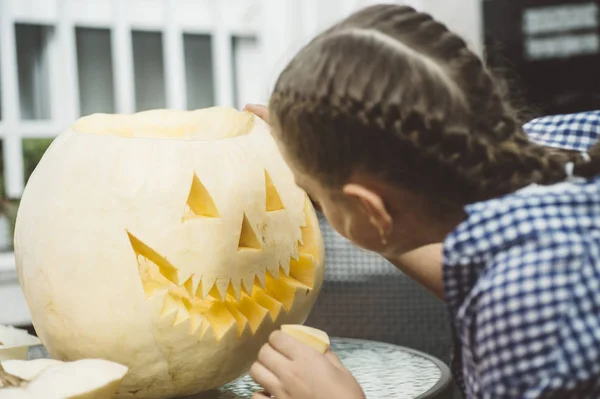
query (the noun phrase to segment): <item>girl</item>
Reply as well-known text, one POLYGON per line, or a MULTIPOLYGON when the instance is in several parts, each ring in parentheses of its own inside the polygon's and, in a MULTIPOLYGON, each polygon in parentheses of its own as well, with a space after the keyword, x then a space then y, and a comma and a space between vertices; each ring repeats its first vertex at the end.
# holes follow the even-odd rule
MULTIPOLYGON (((600 146, 594 146, 600 132, 600 112, 542 118, 521 127, 513 109, 503 97, 499 84, 463 40, 427 15, 403 6, 381 5, 361 10, 318 36, 297 54, 280 76, 271 97, 268 111, 254 105, 246 108, 270 120, 274 136, 298 183, 321 209, 333 228, 360 247, 379 253, 446 301, 455 338, 454 377, 467 398, 599 398, 600 390, 600 146)), ((277 331, 262 349, 250 373, 268 392, 279 399, 364 398, 359 385, 332 354, 321 355, 277 331)))

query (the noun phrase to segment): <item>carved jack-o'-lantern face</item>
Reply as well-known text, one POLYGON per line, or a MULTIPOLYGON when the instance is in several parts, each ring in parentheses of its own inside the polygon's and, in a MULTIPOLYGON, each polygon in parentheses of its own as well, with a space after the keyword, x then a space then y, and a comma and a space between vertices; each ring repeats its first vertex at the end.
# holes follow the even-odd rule
POLYGON ((194 393, 224 384, 245 372, 272 330, 284 323, 302 323, 308 315, 323 282, 323 243, 316 216, 304 192, 296 186, 263 121, 250 114, 220 107, 190 112, 157 110, 130 115, 94 115, 83 118, 55 139, 31 177, 23 196, 16 225, 15 250, 19 275, 36 330, 53 357, 65 360, 99 356, 131 367, 118 392, 123 396, 164 397, 194 393))

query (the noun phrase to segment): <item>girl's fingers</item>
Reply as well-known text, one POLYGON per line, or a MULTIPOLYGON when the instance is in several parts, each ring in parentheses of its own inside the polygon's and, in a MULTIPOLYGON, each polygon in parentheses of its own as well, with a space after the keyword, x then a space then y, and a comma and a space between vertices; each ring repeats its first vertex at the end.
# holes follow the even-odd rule
POLYGON ((288 359, 292 360, 301 358, 312 352, 310 351, 317 352, 316 351, 287 334, 286 334, 279 330, 275 330, 269 337, 269 343, 276 351, 280 353, 288 359))
MULTIPOLYGON (((259 362, 255 362, 250 370, 250 374, 252 378, 268 392, 275 394, 282 392, 282 388, 280 383, 278 379, 272 372, 259 362)), ((260 398, 268 398, 271 396, 265 396, 264 393, 256 393, 264 396, 257 396, 260 398)))
POLYGON ((257 392, 253 394, 252 399, 268 399, 272 397, 268 394, 264 392, 257 392))
POLYGON ((325 353, 325 357, 335 366, 342 369, 345 369, 345 367, 341 362, 338 356, 330 350, 329 350, 325 353))
POLYGON ((258 357, 258 361, 264 366, 272 372, 276 374, 282 370, 284 370, 289 367, 291 360, 278 351, 269 344, 265 344, 259 352, 258 357))
POLYGON ((268 113, 268 109, 266 106, 262 105, 251 104, 247 104, 244 108, 245 111, 247 111, 251 112, 255 114, 268 123, 270 123, 270 121, 268 113))

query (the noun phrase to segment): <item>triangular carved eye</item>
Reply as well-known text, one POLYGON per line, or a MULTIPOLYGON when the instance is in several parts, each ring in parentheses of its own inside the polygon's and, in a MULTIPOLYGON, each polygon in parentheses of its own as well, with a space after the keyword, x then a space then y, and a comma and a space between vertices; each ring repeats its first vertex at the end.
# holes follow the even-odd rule
POLYGON ((184 213, 184 220, 202 217, 218 218, 219 214, 218 210, 209 192, 199 179, 196 174, 194 174, 184 213))
POLYGON ((265 170, 266 197, 266 211, 268 212, 272 211, 283 210, 284 207, 279 194, 273 183, 273 182, 268 172, 265 170))
POLYGON ((238 250, 245 250, 250 249, 259 250, 263 248, 260 242, 245 213, 243 219, 238 247, 238 250))

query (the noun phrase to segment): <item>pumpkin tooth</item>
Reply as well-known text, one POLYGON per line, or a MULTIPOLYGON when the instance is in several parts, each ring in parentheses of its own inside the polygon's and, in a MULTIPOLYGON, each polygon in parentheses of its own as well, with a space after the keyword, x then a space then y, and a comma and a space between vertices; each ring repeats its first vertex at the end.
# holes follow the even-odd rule
POLYGON ((188 278, 187 278, 181 286, 185 289, 190 298, 194 296, 193 279, 194 275, 193 274, 188 278))
MULTIPOLYGON (((301 255, 299 251, 293 251, 295 252, 291 254, 290 260, 294 260, 298 261, 301 255)), ((298 241, 297 246, 298 244, 298 249, 301 246, 300 241, 298 241)))
POLYGON ((286 262, 286 260, 281 261, 279 264, 280 269, 283 270, 285 275, 289 275, 290 271, 290 265, 292 258, 293 257, 289 257, 286 262))
POLYGON ((305 203, 304 212, 305 225, 301 227, 301 238, 298 242, 298 252, 301 254, 306 253, 312 255, 318 263, 319 259, 319 249, 320 247, 317 235, 317 227, 313 225, 311 214, 313 213, 310 201, 306 196, 305 203))
POLYGON ((266 274, 256 274, 254 278, 254 280, 253 285, 261 288, 265 288, 266 284, 266 274))
POLYGON ((163 317, 165 317, 162 310, 165 310, 165 302, 167 301, 167 297, 170 295, 167 289, 164 289, 157 292, 151 297, 147 298, 149 305, 152 309, 157 309, 155 308, 161 309, 156 316, 162 322, 163 317))
POLYGON ((232 278, 228 285, 226 293, 231 296, 235 301, 239 301, 240 300, 241 292, 241 282, 238 280, 234 282, 232 278))
POLYGON ((215 279, 213 278, 209 278, 203 277, 201 280, 200 290, 197 291, 196 295, 198 295, 198 292, 201 292, 201 298, 203 299, 207 298, 207 297, 213 288, 215 283, 215 279))
POLYGON ((241 336, 244 330, 248 324, 248 320, 244 314, 240 312, 232 302, 226 301, 228 302, 224 302, 225 305, 231 314, 232 314, 236 321, 238 328, 238 337, 241 336))
POLYGON ((214 302, 213 304, 206 314, 216 338, 217 342, 236 324, 236 320, 232 314, 227 308, 223 302, 214 302))
POLYGON ((254 334, 262 324, 267 314, 269 314, 269 310, 266 308, 260 305, 249 297, 249 296, 243 293, 239 303, 237 305, 239 310, 247 319, 251 329, 252 333, 254 334))
POLYGON ((277 267, 274 272, 272 272, 269 270, 266 271, 266 280, 265 278, 266 283, 265 287, 268 287, 269 283, 269 281, 274 281, 278 280, 279 274, 279 267, 277 267))
POLYGON ((221 299, 224 300, 226 297, 228 289, 231 279, 218 279, 217 277, 215 284, 216 289, 217 289, 221 299))
POLYGON ((314 287, 315 277, 315 260, 313 256, 309 254, 300 254, 299 259, 290 261, 290 268, 289 275, 296 280, 310 287, 314 287))
POLYGON ((288 262, 279 265, 279 275, 289 276, 290 268, 290 263, 288 262))
POLYGON ((241 289, 242 293, 244 293, 248 295, 251 295, 253 290, 253 286, 255 281, 255 276, 251 275, 252 276, 246 276, 242 279, 241 284, 241 289))
POLYGON ((177 314, 173 323, 173 327, 185 321, 190 319, 190 316, 188 311, 186 307, 183 302, 179 301, 177 314))
POLYGON ((312 203, 310 198, 308 194, 304 192, 304 203, 302 212, 302 219, 300 223, 300 227, 302 228, 307 226, 308 222, 308 220, 307 209, 311 209, 309 208, 312 207, 312 203))
POLYGON ((208 325, 208 322, 203 314, 205 312, 208 310, 210 305, 206 301, 198 300, 196 297, 190 300, 183 298, 182 301, 188 312, 190 317, 190 334, 195 334, 202 325, 203 323, 208 325))
POLYGON ((202 280, 200 276, 194 274, 193 276, 192 274, 192 282, 191 286, 193 293, 192 295, 196 297, 201 297, 202 293, 202 280))
POLYGON ((292 278, 289 275, 289 271, 287 272, 284 270, 282 266, 280 266, 279 269, 279 277, 285 277, 292 278))
POLYGON ((218 288, 216 282, 212 287, 208 294, 208 296, 219 301, 220 301, 224 300, 224 296, 222 296, 220 291, 218 288))
POLYGON ((177 283, 175 283, 179 286, 184 286, 185 283, 192 277, 192 273, 181 271, 183 270, 177 270, 177 283))
POLYGON ((192 335, 196 333, 200 328, 203 324, 208 324, 208 322, 202 314, 194 312, 195 313, 190 313, 190 334, 192 335))
POLYGON ((203 317, 201 326, 200 324, 200 329, 198 333, 199 338, 201 338, 202 339, 210 328, 211 326, 211 324, 207 317, 204 314, 203 317))
POLYGON ((296 297, 296 292, 300 290, 310 291, 311 288, 294 279, 284 275, 280 276, 279 279, 273 279, 271 275, 267 275, 267 292, 284 305, 285 309, 289 312, 292 307, 296 297))
POLYGON ((181 303, 178 299, 174 298, 171 294, 167 294, 165 298, 161 312, 161 317, 164 317, 179 310, 179 304, 181 303))
POLYGON ((268 276, 270 276, 275 279, 278 279, 279 277, 281 268, 280 268, 278 264, 277 266, 267 268, 266 273, 266 281, 268 281, 268 276))
POLYGON ((154 296, 157 292, 164 291, 168 290, 168 289, 158 282, 152 281, 147 281, 142 283, 145 294, 147 298, 154 296))
POLYGON ((283 306, 283 304, 275 299, 262 289, 256 289, 251 296, 251 300, 258 304, 269 311, 272 321, 275 322, 279 315, 283 306))

